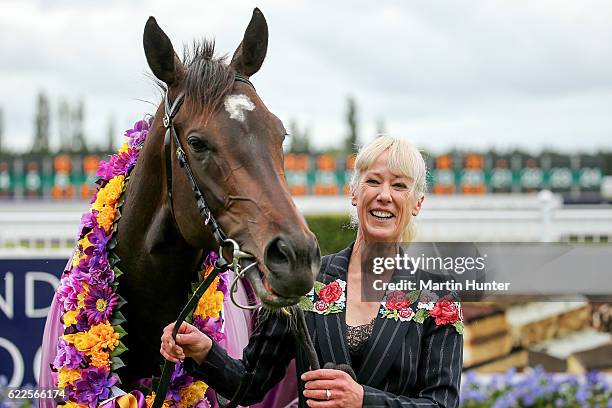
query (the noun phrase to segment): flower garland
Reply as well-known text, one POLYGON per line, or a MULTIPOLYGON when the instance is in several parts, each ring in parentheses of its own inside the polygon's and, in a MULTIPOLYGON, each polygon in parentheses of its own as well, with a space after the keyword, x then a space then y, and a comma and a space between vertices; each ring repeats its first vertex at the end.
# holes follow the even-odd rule
MULTIPOLYGON (((69 269, 63 273, 57 293, 57 299, 61 307, 64 334, 58 339, 56 357, 52 365, 54 381, 57 386, 65 389, 67 397, 66 406, 95 408, 105 400, 122 397, 113 389, 119 381, 117 370, 124 366, 120 356, 127 349, 121 340, 127 333, 121 326, 126 320, 119 310, 126 302, 118 293, 118 279, 122 273, 118 267, 119 258, 112 252, 116 242, 117 223, 120 218, 127 182, 148 134, 150 125, 150 119, 136 122, 134 128, 124 132, 127 139, 117 153, 107 161, 101 161, 97 173, 99 187, 92 201, 90 210, 82 216, 79 231, 79 239, 69 269)), ((216 340, 223 340, 221 311, 224 297, 227 296, 228 280, 227 273, 221 273, 201 298, 191 318, 196 327, 216 340)), ((195 406, 202 408, 211 406, 206 395, 210 391, 207 385, 185 374, 182 363, 176 363, 164 406, 185 408, 195 406)), ((203 263, 202 277, 211 272, 217 255, 211 252, 203 263)), ((146 406, 151 406, 154 398, 154 392, 145 398, 146 406)))

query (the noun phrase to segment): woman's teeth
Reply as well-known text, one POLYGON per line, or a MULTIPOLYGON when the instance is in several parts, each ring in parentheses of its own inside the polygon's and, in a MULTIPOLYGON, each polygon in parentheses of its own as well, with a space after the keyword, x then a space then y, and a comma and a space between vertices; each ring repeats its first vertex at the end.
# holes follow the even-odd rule
POLYGON ((378 218, 389 218, 393 217, 393 214, 389 212, 385 211, 370 211, 371 215, 372 215, 378 218))

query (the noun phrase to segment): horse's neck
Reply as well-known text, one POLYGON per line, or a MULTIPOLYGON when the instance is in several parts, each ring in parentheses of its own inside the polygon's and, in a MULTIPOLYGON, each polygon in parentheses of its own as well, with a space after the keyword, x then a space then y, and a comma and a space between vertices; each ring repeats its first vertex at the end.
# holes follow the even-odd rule
POLYGON ((130 178, 125 195, 125 201, 118 227, 118 241, 117 252, 121 260, 121 265, 125 268, 139 268, 134 265, 147 265, 149 278, 153 278, 159 274, 168 274, 167 266, 172 266, 177 272, 188 267, 194 269, 202 252, 191 247, 187 244, 179 232, 166 203, 166 193, 164 183, 162 150, 163 138, 163 131, 154 123, 148 138, 130 178))

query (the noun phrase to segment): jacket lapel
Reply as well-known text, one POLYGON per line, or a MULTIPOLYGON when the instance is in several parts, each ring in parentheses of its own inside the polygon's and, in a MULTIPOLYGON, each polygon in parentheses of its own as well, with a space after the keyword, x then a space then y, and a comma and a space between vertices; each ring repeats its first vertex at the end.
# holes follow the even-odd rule
MULTIPOLYGON (((332 313, 325 316, 314 312, 314 317, 317 335, 317 340, 323 362, 333 362, 336 364, 350 364, 350 356, 345 342, 346 336, 346 307, 339 313, 332 313)), ((352 250, 352 243, 349 247, 336 254, 331 255, 331 259, 326 268, 318 275, 318 280, 327 284, 339 278, 346 282, 349 261, 352 250)))
MULTIPOLYGON (((414 323, 411 321, 397 321, 383 317, 381 313, 384 307, 381 303, 372 334, 365 345, 364 356, 359 372, 357 374, 358 382, 362 384, 367 384, 373 387, 380 386, 402 346, 408 330, 414 323)), ((393 277, 392 281, 397 283, 404 279, 410 279, 409 274, 401 270, 396 270, 393 277)), ((418 302, 415 302, 409 306, 416 314, 418 302)))

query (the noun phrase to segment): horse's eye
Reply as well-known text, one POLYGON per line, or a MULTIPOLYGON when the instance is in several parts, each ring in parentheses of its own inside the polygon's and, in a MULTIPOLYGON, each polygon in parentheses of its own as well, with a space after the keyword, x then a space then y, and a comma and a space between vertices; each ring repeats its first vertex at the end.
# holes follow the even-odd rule
POLYGON ((187 139, 187 142, 191 149, 196 152, 200 152, 205 151, 210 149, 210 148, 209 144, 205 141, 195 136, 192 136, 187 139))

